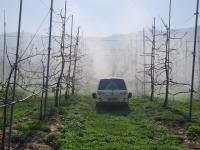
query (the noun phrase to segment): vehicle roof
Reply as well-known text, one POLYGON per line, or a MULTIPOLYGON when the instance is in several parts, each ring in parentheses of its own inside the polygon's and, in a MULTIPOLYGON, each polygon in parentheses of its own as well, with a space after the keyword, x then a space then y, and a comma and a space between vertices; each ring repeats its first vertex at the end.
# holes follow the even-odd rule
POLYGON ((123 78, 117 77, 104 77, 106 78, 102 78, 99 80, 106 79, 118 79, 125 80, 123 78))

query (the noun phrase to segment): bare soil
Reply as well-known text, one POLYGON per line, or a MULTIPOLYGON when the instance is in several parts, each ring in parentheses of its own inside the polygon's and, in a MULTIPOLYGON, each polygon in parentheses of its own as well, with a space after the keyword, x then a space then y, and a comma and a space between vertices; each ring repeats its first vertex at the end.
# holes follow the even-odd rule
POLYGON ((200 150, 200 143, 199 143, 196 141, 190 140, 187 136, 187 132, 185 128, 181 123, 173 121, 156 121, 156 126, 160 128, 162 127, 166 127, 169 131, 176 133, 182 137, 182 145, 187 147, 192 150, 196 150, 198 149, 200 150))

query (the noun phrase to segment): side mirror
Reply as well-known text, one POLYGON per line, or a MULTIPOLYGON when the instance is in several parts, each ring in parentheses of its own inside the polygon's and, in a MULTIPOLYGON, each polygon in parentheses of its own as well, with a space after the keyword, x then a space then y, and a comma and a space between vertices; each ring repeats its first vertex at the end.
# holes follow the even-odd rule
POLYGON ((128 99, 132 98, 132 93, 130 91, 128 94, 128 99))
POLYGON ((96 93, 92 93, 92 96, 95 100, 97 97, 96 93))

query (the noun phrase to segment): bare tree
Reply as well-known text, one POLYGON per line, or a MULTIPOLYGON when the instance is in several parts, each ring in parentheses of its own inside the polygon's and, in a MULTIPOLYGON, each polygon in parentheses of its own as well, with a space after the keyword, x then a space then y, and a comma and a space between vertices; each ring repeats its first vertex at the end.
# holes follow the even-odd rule
POLYGON ((43 118, 43 104, 44 100, 45 86, 45 69, 44 58, 43 56, 41 61, 42 65, 42 92, 40 102, 40 116, 39 117, 41 121, 43 118))
POLYGON ((49 73, 50 63, 51 47, 52 30, 52 26, 53 10, 53 0, 51 0, 50 16, 50 22, 49 33, 49 37, 48 50, 48 54, 47 63, 46 72, 47 70, 46 75, 45 90, 44 105, 44 114, 43 119, 47 118, 46 117, 47 105, 48 95, 49 79, 49 73))
POLYGON ((71 17, 71 29, 70 38, 70 42, 69 57, 69 62, 68 71, 66 79, 66 86, 65 97, 66 102, 69 96, 69 92, 71 83, 71 73, 72 59, 72 55, 73 41, 73 14, 71 17))
MULTIPOLYGON (((2 142, 1 149, 5 150, 3 149, 5 149, 5 143, 6 133, 6 129, 7 125, 6 127, 7 121, 7 106, 5 106, 3 110, 3 118, 2 133, 2 142)), ((9 91, 11 78, 14 71, 14 67, 12 65, 12 67, 9 74, 6 85, 4 94, 3 98, 4 96, 3 104, 6 105, 8 104, 9 91)))
POLYGON ((170 0, 169 9, 169 22, 168 26, 165 25, 167 32, 166 47, 165 63, 165 67, 166 79, 166 85, 165 98, 164 102, 163 107, 166 107, 164 108, 168 107, 168 103, 169 91, 169 79, 170 63, 170 47, 171 31, 171 0, 170 0))
MULTIPOLYGON (((3 72, 2 79, 2 90, 3 94, 4 92, 8 94, 8 89, 10 84, 11 83, 7 83, 6 91, 4 91, 5 73, 5 64, 6 48, 6 24, 5 9, 4 11, 4 42, 3 57, 3 65, 2 69, 3 67, 2 74, 3 72)), ((4 149, 5 137, 6 123, 7 107, 4 107, 3 114, 3 123, 2 127, 3 125, 2 140, 2 147, 0 148, 4 149)), ((3 100, 5 105, 6 103, 7 105, 7 99, 8 95, 4 95, 5 99, 3 100)), ((9 77, 9 79, 11 78, 12 70, 9 77)), ((10 82, 10 80, 8 81, 10 82)))
MULTIPOLYGON (((18 29, 17 42, 16 53, 15 62, 13 66, 14 66, 14 78, 12 90, 12 101, 15 101, 16 87, 16 82, 17 74, 18 66, 19 50, 20 34, 21 30, 21 26, 22 10, 22 4, 23 2, 24 1, 20 0, 20 4, 19 17, 18 29)), ((13 118, 14 104, 11 105, 10 120, 9 132, 8 143, 8 149, 10 149, 11 138, 13 123, 13 118)))
POLYGON ((5 9, 4 12, 4 42, 3 46, 4 44, 3 49, 3 61, 2 66, 3 64, 2 69, 2 82, 4 85, 5 77, 5 60, 6 56, 5 58, 6 50, 6 44, 7 46, 6 42, 7 44, 6 39, 6 22, 5 9))
POLYGON ((154 16, 152 28, 150 30, 149 28, 150 34, 149 38, 145 33, 143 29, 143 52, 144 62, 143 66, 144 70, 140 72, 144 73, 143 74, 143 94, 147 95, 146 94, 146 83, 150 84, 150 100, 153 101, 155 92, 155 71, 156 67, 155 67, 156 45, 156 26, 155 28, 156 21, 154 16), (146 39, 151 45, 151 52, 146 52, 145 43, 146 39), (150 63, 146 62, 146 57, 150 57, 150 63), (146 79, 148 77, 151 79, 146 79), (147 77, 146 76, 147 74, 147 77))
POLYGON ((73 96, 75 94, 76 82, 77 67, 78 56, 79 42, 79 33, 80 27, 78 27, 78 30, 76 38, 76 43, 74 49, 74 65, 72 79, 72 92, 71 90, 73 96))
POLYGON ((146 93, 146 64, 145 66, 146 62, 146 58, 145 55, 146 51, 145 38, 145 31, 143 28, 143 58, 144 56, 143 60, 144 58, 143 63, 144 63, 143 66, 144 70, 143 71, 143 94, 145 97, 146 93))
POLYGON ((155 86, 155 47, 156 39, 155 41, 156 33, 155 20, 155 16, 154 19, 154 21, 152 29, 152 38, 153 36, 152 45, 151 60, 151 65, 150 70, 151 74, 150 72, 151 80, 151 95, 150 99, 152 102, 154 98, 155 86))
POLYGON ((191 122, 192 118, 192 104, 193 100, 194 86, 194 79, 195 67, 196 51, 197 34, 198 24, 199 7, 199 0, 197 0, 196 11, 195 16, 196 14, 195 27, 194 41, 194 45, 193 58, 192 69, 191 84, 190 95, 190 99, 189 114, 189 119, 191 122))
POLYGON ((200 96, 200 37, 198 37, 198 92, 200 96))
POLYGON ((61 13, 62 23, 62 33, 60 47, 60 54, 62 59, 61 68, 60 74, 58 78, 58 80, 56 86, 55 102, 55 103, 56 108, 59 104, 59 91, 61 91, 61 83, 63 75, 63 73, 65 66, 65 55, 64 57, 65 53, 65 31, 66 25, 65 27, 66 21, 66 0, 65 2, 65 6, 64 15, 63 17, 61 13))

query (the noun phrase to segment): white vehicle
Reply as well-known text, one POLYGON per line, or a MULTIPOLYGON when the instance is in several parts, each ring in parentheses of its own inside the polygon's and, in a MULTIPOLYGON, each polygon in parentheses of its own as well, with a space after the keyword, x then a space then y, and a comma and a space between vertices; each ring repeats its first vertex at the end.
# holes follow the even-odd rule
POLYGON ((128 105, 128 102, 131 97, 132 97, 132 93, 129 93, 126 86, 124 79, 118 78, 107 78, 103 79, 100 79, 98 87, 97 92, 92 94, 93 98, 97 99, 96 100, 96 105, 98 105, 104 103, 109 103, 114 104, 114 103, 118 104, 118 103, 126 105, 128 105))

